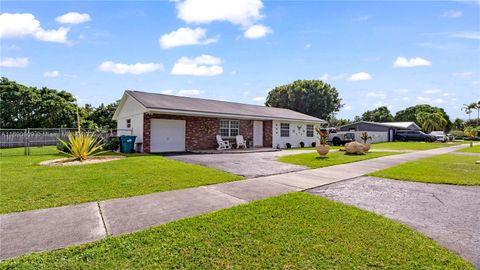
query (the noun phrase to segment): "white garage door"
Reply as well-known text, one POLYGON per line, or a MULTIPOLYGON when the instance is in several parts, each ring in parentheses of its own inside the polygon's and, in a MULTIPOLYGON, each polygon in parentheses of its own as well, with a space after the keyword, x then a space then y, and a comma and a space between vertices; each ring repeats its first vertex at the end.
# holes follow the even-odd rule
POLYGON ((151 119, 151 136, 150 151, 155 153, 156 152, 172 152, 185 151, 185 120, 154 119, 151 119))

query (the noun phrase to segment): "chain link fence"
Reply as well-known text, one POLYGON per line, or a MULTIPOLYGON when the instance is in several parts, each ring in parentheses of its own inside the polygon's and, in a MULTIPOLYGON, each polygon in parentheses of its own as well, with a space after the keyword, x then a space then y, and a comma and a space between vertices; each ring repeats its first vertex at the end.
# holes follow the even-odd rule
MULTIPOLYGON (((58 153, 57 146, 59 139, 66 140, 69 132, 75 133, 78 130, 74 128, 28 128, 26 129, 0 129, 0 156, 35 155, 45 155, 58 153)), ((101 138, 105 142, 109 140, 110 138, 122 135, 132 135, 133 131, 129 129, 95 130, 91 129, 82 129, 82 131, 90 132, 101 138)))

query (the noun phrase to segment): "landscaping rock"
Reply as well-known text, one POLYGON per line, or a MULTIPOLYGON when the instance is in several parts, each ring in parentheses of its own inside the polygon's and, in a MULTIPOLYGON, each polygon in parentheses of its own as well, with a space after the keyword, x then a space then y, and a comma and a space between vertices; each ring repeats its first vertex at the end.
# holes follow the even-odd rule
POLYGON ((349 154, 364 154, 365 150, 364 145, 355 141, 353 142, 348 143, 345 145, 346 153, 349 154))

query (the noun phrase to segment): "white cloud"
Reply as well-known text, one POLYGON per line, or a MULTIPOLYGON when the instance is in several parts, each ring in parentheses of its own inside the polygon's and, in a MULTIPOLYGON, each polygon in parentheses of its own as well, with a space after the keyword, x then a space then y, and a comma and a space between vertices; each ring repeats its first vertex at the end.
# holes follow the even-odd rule
POLYGON ((17 13, 13 14, 9 13, 2 13, 0 16, 0 38, 21 38, 30 36, 38 40, 50 42, 67 43, 67 35, 70 29, 65 27, 61 27, 57 29, 46 30, 41 27, 39 21, 30 13, 17 13))
POLYGON ((347 80, 352 81, 356 81, 371 80, 372 78, 372 77, 369 73, 363 72, 359 72, 351 75, 347 80))
POLYGON ((162 64, 154 63, 143 63, 129 64, 115 63, 111 61, 106 61, 102 63, 101 63, 99 67, 100 70, 104 72, 112 72, 118 74, 134 74, 136 75, 144 73, 151 72, 158 70, 163 70, 163 66, 162 64))
POLYGON ((185 75, 208 76, 212 76, 219 75, 223 73, 223 68, 219 65, 223 62, 221 59, 213 56, 207 55, 202 55, 195 58, 181 57, 174 65, 171 71, 171 74, 176 75, 185 75))
POLYGON ((305 48, 307 49, 311 48, 311 44, 305 44, 305 48))
POLYGON ((263 8, 263 4, 261 0, 231 0, 227 1, 223 0, 187 0, 180 2, 176 5, 178 12, 177 17, 188 23, 198 23, 196 24, 209 23, 215 21, 227 21, 233 24, 247 27, 251 25, 256 21, 262 18, 261 9, 263 8))
POLYGON ((253 39, 257 39, 265 36, 268 34, 274 32, 268 27, 260 24, 256 24, 248 28, 244 33, 244 37, 246 38, 253 39))
POLYGON ((449 11, 447 11, 442 14, 441 17, 450 18, 457 18, 462 16, 463 15, 461 11, 451 10, 449 11))
POLYGON ((60 73, 58 72, 60 71, 47 71, 43 73, 43 76, 46 77, 58 77, 60 73))
POLYGON ((437 89, 434 89, 430 90, 425 90, 424 93, 427 94, 438 94, 442 92, 442 90, 437 89))
POLYGON ((65 14, 57 17, 55 20, 60 23, 65 24, 79 24, 90 21, 90 15, 86 13, 70 12, 69 12, 65 14))
POLYGON ((452 75, 453 77, 462 78, 469 78, 473 77, 474 73, 475 72, 459 72, 457 73, 453 73, 452 75))
POLYGON ((12 67, 23 68, 28 66, 29 65, 29 61, 28 58, 24 57, 13 58, 9 57, 5 57, 0 60, 0 66, 3 67, 12 67))
POLYGON ((454 33, 449 35, 449 37, 461 38, 468 39, 480 39, 480 32, 470 31, 462 31, 464 32, 460 32, 454 33))
POLYGON ((418 57, 414 58, 408 59, 405 57, 397 57, 397 58, 393 64, 393 67, 396 68, 407 68, 421 66, 431 66, 431 62, 423 58, 418 57))
POLYGON ((434 98, 427 97, 423 97, 419 96, 421 97, 417 97, 417 101, 419 102, 434 103, 438 103, 436 104, 443 103, 444 101, 444 100, 440 98, 432 99, 434 98))
POLYGON ((208 44, 217 42, 217 39, 211 38, 206 38, 206 30, 200 27, 193 29, 187 27, 183 27, 176 30, 166 34, 162 35, 159 40, 160 46, 164 49, 166 49, 181 46, 189 45, 193 45, 208 44))
POLYGON ((240 25, 242 30, 247 30, 244 35, 248 38, 258 38, 264 36, 272 31, 271 29, 265 26, 257 27, 253 28, 256 22, 263 18, 261 11, 263 4, 261 0, 189 0, 185 0, 175 4, 178 11, 177 17, 188 23, 203 24, 207 24, 216 21, 227 21, 235 25, 240 25))
POLYGON ((473 81, 472 84, 475 85, 480 85, 480 81, 473 81))
POLYGON ((167 89, 165 90, 161 90, 160 93, 163 94, 172 94, 173 92, 173 90, 171 89, 167 89))
POLYGON ((396 93, 407 93, 411 90, 407 89, 394 89, 393 91, 396 93))
POLYGON ((325 81, 332 81, 341 80, 347 78, 347 76, 346 74, 334 75, 330 75, 332 74, 324 73, 320 78, 320 80, 325 81))
POLYGON ((370 16, 366 15, 362 16, 360 16, 353 19, 355 21, 365 21, 369 20, 370 16))
POLYGON ((446 92, 442 94, 442 96, 447 97, 452 97, 456 95, 455 93, 446 92))
POLYGON ((389 109, 393 108, 394 107, 390 104, 386 104, 381 101, 378 102, 373 104, 372 103, 372 108, 376 108, 380 107, 385 106, 389 109))
POLYGON ((251 100, 258 102, 264 102, 266 99, 266 97, 255 97, 251 100))
POLYGON ((178 93, 179 96, 196 96, 201 94, 202 92, 202 91, 195 89, 182 89, 184 90, 179 90, 178 93))
POLYGON ((346 105, 343 109, 346 111, 351 111, 352 110, 352 106, 350 105, 346 105))
POLYGON ((367 97, 370 97, 380 99, 384 99, 386 98, 386 94, 383 92, 379 92, 371 91, 367 93, 367 97))

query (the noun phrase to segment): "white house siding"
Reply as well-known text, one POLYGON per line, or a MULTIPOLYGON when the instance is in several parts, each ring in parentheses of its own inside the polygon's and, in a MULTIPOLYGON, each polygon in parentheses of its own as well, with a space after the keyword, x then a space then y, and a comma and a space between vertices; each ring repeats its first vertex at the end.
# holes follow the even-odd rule
POLYGON ((280 148, 286 148, 286 143, 290 143, 294 147, 300 147, 300 142, 304 142, 306 147, 311 147, 312 142, 316 142, 318 145, 319 139, 319 135, 314 131, 313 137, 307 137, 306 126, 310 124, 314 125, 314 129, 321 126, 319 124, 309 123, 294 121, 278 121, 274 120, 272 129, 272 146, 275 148, 279 147, 280 148), (289 137, 280 137, 280 123, 286 123, 290 124, 290 131, 289 137))
POLYGON ((135 142, 143 142, 143 133, 144 109, 141 104, 128 95, 123 107, 118 116, 117 125, 118 135, 133 135, 137 137, 135 142), (128 130, 126 120, 131 118, 131 131, 128 130))
MULTIPOLYGON (((372 139, 368 140, 368 144, 369 143, 388 142, 388 132, 375 132, 371 131, 373 132, 368 132, 368 135, 372 137, 372 139)), ((361 140, 362 132, 360 131, 356 131, 358 132, 352 132, 355 133, 355 140, 359 142, 363 143, 362 138, 361 140)))

